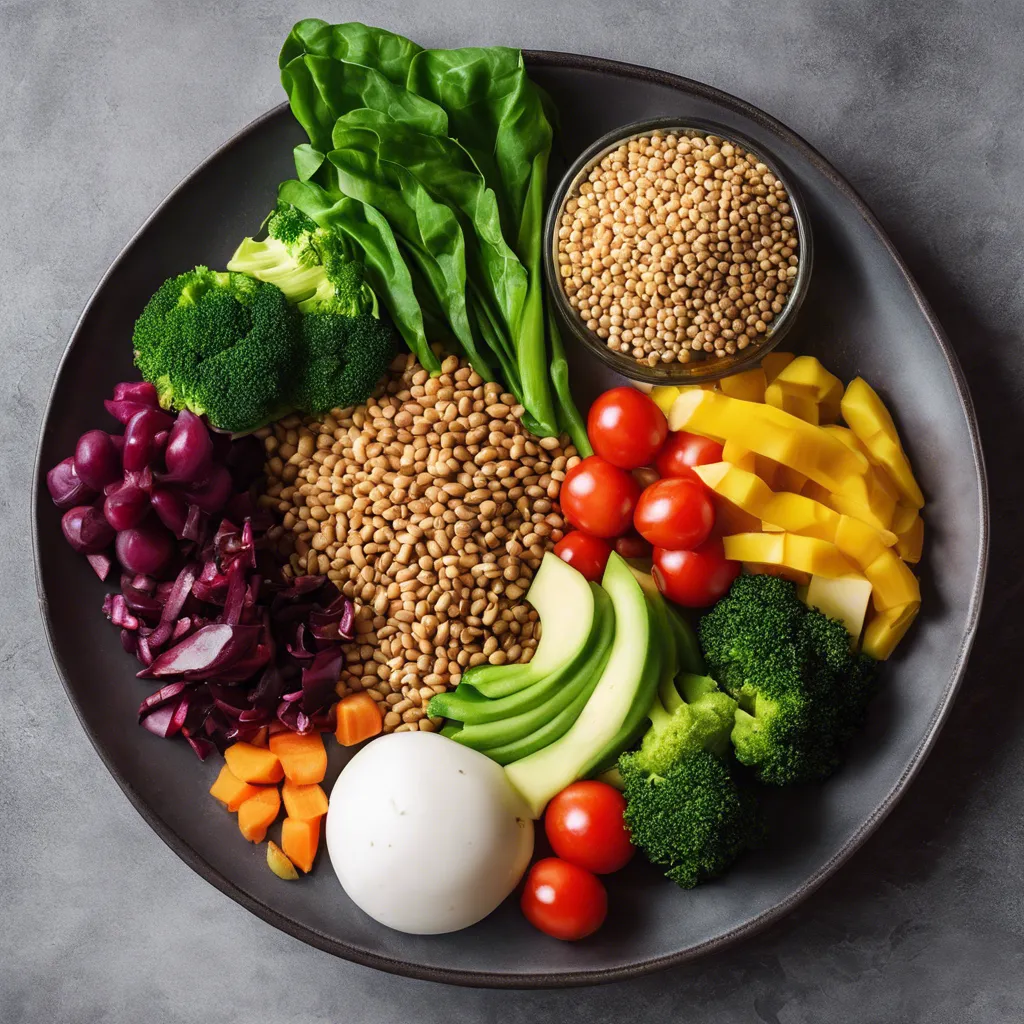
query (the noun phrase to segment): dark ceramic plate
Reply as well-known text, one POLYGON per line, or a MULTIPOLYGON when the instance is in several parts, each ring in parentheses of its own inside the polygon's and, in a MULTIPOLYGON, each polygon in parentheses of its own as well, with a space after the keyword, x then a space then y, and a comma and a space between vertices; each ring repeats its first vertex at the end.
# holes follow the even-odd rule
MULTIPOLYGON (((146 223, 105 276, 77 326, 58 373, 41 437, 35 504, 35 542, 40 603, 54 657, 73 706, 104 762, 146 821, 192 867, 238 902, 289 934, 343 957, 392 972, 461 984, 532 987, 587 983, 633 976, 722 947, 780 917, 835 872, 887 814, 919 768, 950 708, 976 630, 987 554, 987 498, 976 424, 961 371, 931 312, 874 218, 843 178, 803 141, 763 112, 716 90, 669 74, 583 57, 538 52, 528 56, 531 70, 556 101, 563 122, 553 179, 588 143, 619 125, 662 115, 722 122, 763 146, 797 183, 808 206, 816 242, 815 270, 807 299, 786 346, 820 354, 843 379, 862 372, 890 399, 928 501, 926 559, 923 566, 924 613, 885 674, 885 686, 844 770, 827 784, 773 800, 774 840, 764 852, 745 860, 723 880, 685 893, 639 862, 611 882, 611 918, 598 935, 580 944, 561 944, 532 930, 511 900, 481 925, 447 937, 408 937, 379 927, 348 903, 324 858, 312 876, 297 884, 283 884, 266 869, 264 848, 245 844, 234 822, 206 793, 218 765, 199 763, 184 743, 160 741, 135 725, 136 706, 149 688, 134 679, 134 665, 98 612, 105 587, 60 538, 58 513, 47 499, 42 473, 73 450, 78 435, 103 420, 102 403, 116 381, 133 377, 129 341, 133 319, 162 280, 198 262, 223 266, 238 240, 255 229, 274 200, 276 183, 292 174, 290 151, 302 134, 283 105, 250 125, 183 182, 146 223)), ((582 402, 613 381, 602 367, 577 359, 575 379, 582 402)))

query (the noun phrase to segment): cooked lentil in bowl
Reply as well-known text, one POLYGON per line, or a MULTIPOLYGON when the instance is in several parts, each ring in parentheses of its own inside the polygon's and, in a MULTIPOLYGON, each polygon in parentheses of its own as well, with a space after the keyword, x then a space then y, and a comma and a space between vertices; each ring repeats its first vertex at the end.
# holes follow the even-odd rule
POLYGON ((763 160, 736 141, 700 130, 664 128, 629 138, 605 151, 579 178, 563 200, 552 242, 557 281, 577 321, 610 349, 646 367, 681 365, 716 359, 726 361, 764 345, 791 297, 800 268, 801 248, 797 220, 785 185, 763 160))
POLYGON ((445 358, 440 376, 432 379, 411 354, 396 358, 385 384, 366 405, 312 418, 289 417, 261 432, 266 449, 267 486, 260 502, 282 519, 269 533, 286 562, 285 575, 326 574, 356 605, 356 641, 346 649, 346 661, 338 686, 339 696, 363 689, 384 707, 384 731, 437 730, 443 719, 426 717, 425 707, 431 696, 455 686, 469 665, 528 662, 541 635, 537 614, 523 598, 545 552, 562 538, 565 526, 557 501, 561 481, 579 457, 566 438, 535 438, 521 424, 522 408, 496 384, 488 383, 455 356, 445 358))

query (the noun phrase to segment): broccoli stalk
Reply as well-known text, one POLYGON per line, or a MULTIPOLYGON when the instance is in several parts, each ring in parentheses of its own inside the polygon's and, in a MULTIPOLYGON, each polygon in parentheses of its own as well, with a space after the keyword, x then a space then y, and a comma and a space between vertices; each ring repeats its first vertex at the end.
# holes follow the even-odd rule
POLYGON ((739 761, 753 768, 761 782, 779 785, 819 780, 831 774, 839 764, 845 744, 861 720, 874 690, 876 663, 866 655, 851 653, 849 637, 842 623, 802 604, 793 583, 771 575, 740 575, 725 598, 700 620, 700 639, 711 674, 739 704, 731 739, 739 761))
POLYGON ((736 703, 708 677, 686 674, 663 683, 649 714, 651 725, 638 751, 621 755, 618 763, 627 802, 625 817, 633 843, 642 849, 652 862, 666 868, 666 875, 685 889, 721 874, 741 852, 755 843, 761 831, 754 799, 738 787, 726 759, 736 703))

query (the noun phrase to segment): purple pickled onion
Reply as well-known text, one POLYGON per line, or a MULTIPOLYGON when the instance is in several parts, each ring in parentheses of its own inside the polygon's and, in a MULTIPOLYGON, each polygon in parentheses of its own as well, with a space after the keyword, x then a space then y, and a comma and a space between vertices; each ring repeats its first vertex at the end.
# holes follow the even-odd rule
POLYGON ((322 710, 336 699, 336 687, 344 661, 342 649, 338 646, 328 648, 317 653, 311 664, 302 669, 302 679, 303 709, 309 716, 322 710))
POLYGON ((185 524, 182 530, 182 538, 198 542, 203 523, 204 515, 198 505, 188 503, 185 524))
POLYGON ((136 645, 136 654, 140 662, 148 668, 152 664, 154 657, 147 640, 146 636, 138 635, 136 645))
POLYGON ((122 646, 127 653, 135 656, 137 649, 137 635, 132 631, 122 628, 120 635, 122 646))
POLYGON ((193 620, 187 616, 183 616, 176 621, 172 634, 171 641, 177 641, 189 634, 193 626, 193 620))
POLYGON ((162 604, 156 597, 136 588, 130 584, 122 586, 122 596, 131 612, 151 618, 158 618, 162 612, 162 604))
POLYGON ((170 488, 160 486, 152 489, 149 495, 149 501, 153 510, 164 526, 174 534, 177 539, 185 539, 185 527, 188 515, 188 505, 184 498, 176 491, 170 488))
POLYGON ((90 553, 85 556, 87 560, 100 580, 105 581, 112 568, 113 562, 109 555, 102 553, 90 553))
POLYGON ((156 387, 148 381, 119 382, 114 388, 113 395, 113 401, 131 401, 156 408, 160 406, 156 387))
POLYGON ((137 630, 140 624, 139 620, 130 610, 124 596, 120 594, 108 594, 104 600, 103 611, 113 625, 129 630, 137 630))
POLYGON ((200 761, 204 761, 215 748, 214 744, 203 738, 198 738, 186 733, 182 729, 182 733, 196 754, 200 761))
POLYGON ((164 596, 159 625, 150 638, 151 646, 161 647, 171 638, 182 610, 194 584, 199 567, 197 563, 191 562, 180 571, 168 593, 164 596))
POLYGON ((117 531, 129 529, 139 524, 148 514, 150 506, 149 497, 144 490, 130 484, 124 483, 105 498, 103 509, 104 515, 111 527, 117 531))
POLYGON ((218 465, 214 467, 207 482, 200 487, 185 490, 184 495, 189 502, 198 506, 204 511, 212 514, 220 511, 231 497, 232 491, 232 481, 229 471, 223 466, 218 465))
POLYGON ((157 408, 145 408, 135 414, 127 424, 124 435, 125 443, 122 456, 124 472, 138 472, 147 468, 152 468, 152 464, 159 450, 155 438, 159 432, 171 429, 175 421, 171 416, 157 408))
POLYGON ((157 691, 145 698, 139 708, 138 714, 140 718, 152 711, 171 702, 176 702, 186 690, 187 684, 183 682, 174 682, 163 686, 157 691))
POLYGON ((106 520, 101 510, 93 506, 77 506, 64 513, 61 522, 62 531, 66 540, 75 551, 82 554, 98 554, 108 547, 115 538, 115 532, 106 520))
POLYGON ((75 449, 74 467, 79 479, 94 491, 102 491, 106 485, 119 479, 122 474, 122 465, 121 456, 110 435, 102 430, 95 429, 86 432, 80 437, 75 449))
POLYGON ((68 457, 49 470, 46 477, 47 486, 53 502, 58 508, 65 509, 91 502, 96 495, 95 491, 86 485, 79 477, 72 457, 68 457))
POLYGON ((209 432, 200 418, 187 410, 183 410, 178 415, 171 429, 164 456, 170 479, 194 486, 205 485, 214 470, 213 445, 209 432))
POLYGON ((174 557, 175 549, 173 537, 163 526, 148 522, 135 527, 118 532, 115 543, 116 554, 123 567, 130 571, 152 575, 156 575, 162 572, 174 557))

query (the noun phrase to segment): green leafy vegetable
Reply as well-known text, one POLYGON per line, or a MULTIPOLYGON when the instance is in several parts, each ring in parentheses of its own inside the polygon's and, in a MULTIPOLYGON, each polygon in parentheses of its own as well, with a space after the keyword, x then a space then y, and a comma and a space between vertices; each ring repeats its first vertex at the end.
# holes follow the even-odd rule
POLYGON ((495 379, 491 367, 500 366, 505 382, 527 409, 529 429, 544 435, 568 428, 578 449, 590 450, 569 390, 561 342, 544 305, 541 240, 547 167, 552 135, 543 93, 528 79, 520 51, 501 47, 427 51, 398 35, 356 23, 330 25, 312 18, 295 25, 281 52, 282 80, 295 115, 311 141, 295 150, 299 183, 286 183, 281 192, 294 197, 296 184, 321 190, 293 201, 319 224, 343 197, 379 211, 403 257, 415 268, 406 276, 379 261, 374 286, 411 349, 423 360, 424 315, 433 328, 436 310, 445 318, 449 340, 465 353, 481 375, 495 379), (413 313, 414 301, 423 310, 418 318, 413 313))

